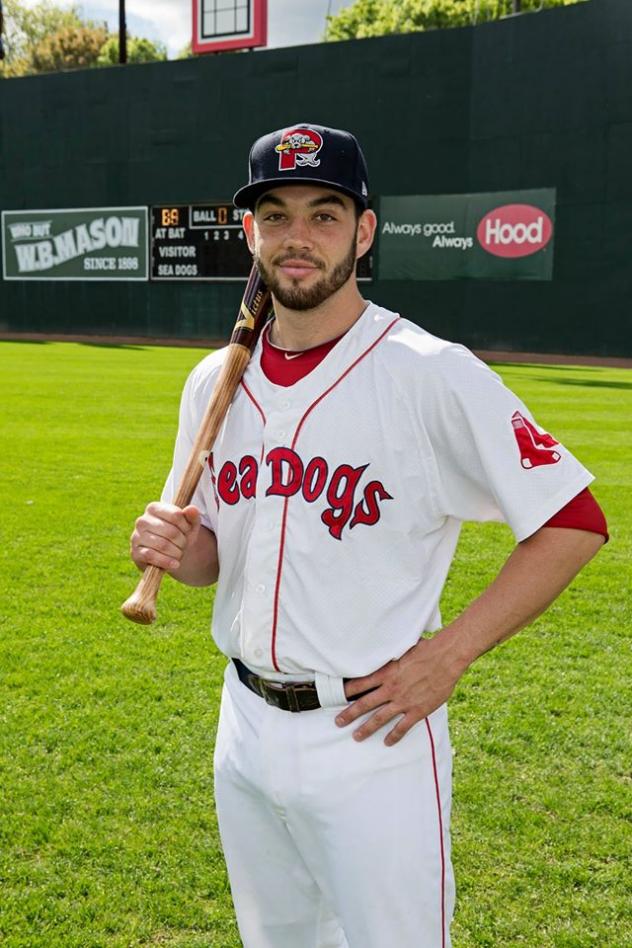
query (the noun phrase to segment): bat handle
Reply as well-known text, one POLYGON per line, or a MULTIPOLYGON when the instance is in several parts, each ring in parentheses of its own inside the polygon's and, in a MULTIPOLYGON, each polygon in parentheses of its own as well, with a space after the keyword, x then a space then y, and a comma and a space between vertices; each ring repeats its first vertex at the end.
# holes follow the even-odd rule
POLYGON ((124 616, 128 619, 139 624, 148 625, 152 624, 156 617, 156 601, 158 593, 165 571, 156 566, 150 565, 145 570, 136 588, 130 597, 123 603, 121 610, 124 616))

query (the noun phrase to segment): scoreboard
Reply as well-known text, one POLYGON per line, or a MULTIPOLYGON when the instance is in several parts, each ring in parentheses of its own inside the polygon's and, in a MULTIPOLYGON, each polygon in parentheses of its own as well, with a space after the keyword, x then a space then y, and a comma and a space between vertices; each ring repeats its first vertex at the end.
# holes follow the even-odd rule
POLYGON ((244 212, 228 203, 214 204, 156 207, 152 207, 151 218, 152 238, 151 261, 151 280, 238 280, 247 278, 252 264, 251 258, 243 232, 241 222, 244 212))
MULTIPOLYGON (((151 279, 155 281, 238 281, 247 279, 252 265, 252 260, 242 228, 243 209, 237 209, 229 202, 221 203, 169 206, 155 206, 151 208, 151 279)), ((372 260, 370 252, 358 261, 358 278, 366 280, 372 277, 372 260)))

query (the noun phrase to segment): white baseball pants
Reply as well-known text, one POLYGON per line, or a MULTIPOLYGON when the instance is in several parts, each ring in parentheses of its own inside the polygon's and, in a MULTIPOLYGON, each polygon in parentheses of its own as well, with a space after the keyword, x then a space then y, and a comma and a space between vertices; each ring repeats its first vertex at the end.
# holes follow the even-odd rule
POLYGON ((220 831, 240 933, 245 948, 450 948, 449 928, 454 902, 454 884, 450 856, 451 753, 445 705, 413 728, 396 746, 386 747, 382 740, 392 725, 361 743, 352 740, 352 725, 341 729, 333 721, 341 706, 292 714, 268 705, 241 683, 231 662, 226 671, 215 754, 215 795, 220 831))

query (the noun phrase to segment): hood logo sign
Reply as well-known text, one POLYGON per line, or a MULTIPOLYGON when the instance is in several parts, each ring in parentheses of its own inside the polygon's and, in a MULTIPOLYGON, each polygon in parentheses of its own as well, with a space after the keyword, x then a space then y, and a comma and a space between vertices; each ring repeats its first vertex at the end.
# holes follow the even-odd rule
POLYGON ((312 129, 302 128, 295 128, 285 132, 279 144, 274 148, 279 155, 279 170, 284 171, 306 166, 317 167, 321 164, 317 156, 324 144, 321 135, 312 129))

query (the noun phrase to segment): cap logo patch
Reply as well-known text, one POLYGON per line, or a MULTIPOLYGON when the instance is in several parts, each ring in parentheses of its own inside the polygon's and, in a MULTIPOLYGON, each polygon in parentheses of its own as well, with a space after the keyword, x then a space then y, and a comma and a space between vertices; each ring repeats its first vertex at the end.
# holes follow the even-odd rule
POLYGON ((279 171, 294 170, 298 167, 308 166, 317 167, 321 164, 317 156, 323 145, 323 139, 319 133, 311 129, 299 127, 285 131, 279 144, 275 146, 275 151, 279 153, 279 171))

